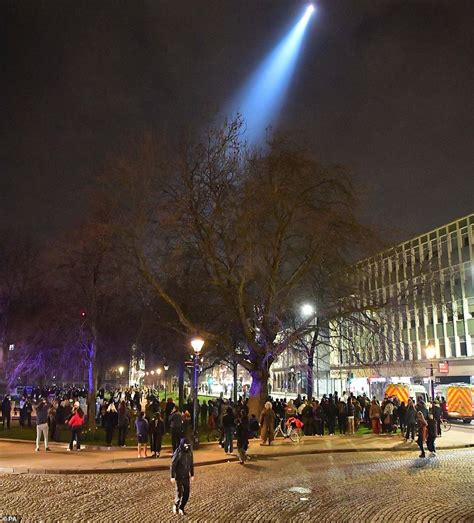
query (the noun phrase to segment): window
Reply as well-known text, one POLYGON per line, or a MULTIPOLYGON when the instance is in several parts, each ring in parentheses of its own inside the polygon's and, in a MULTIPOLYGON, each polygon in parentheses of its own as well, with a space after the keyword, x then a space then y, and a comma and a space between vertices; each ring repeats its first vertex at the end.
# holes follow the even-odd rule
POLYGON ((460 344, 460 355, 463 356, 467 356, 467 345, 466 341, 461 341, 460 344))

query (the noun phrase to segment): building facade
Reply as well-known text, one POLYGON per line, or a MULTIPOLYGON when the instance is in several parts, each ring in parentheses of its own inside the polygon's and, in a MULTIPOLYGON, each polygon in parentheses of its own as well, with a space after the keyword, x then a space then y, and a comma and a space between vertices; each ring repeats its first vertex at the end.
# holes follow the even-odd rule
POLYGON ((423 384, 428 386, 431 364, 433 364, 435 383, 474 382, 474 213, 405 242, 360 262, 356 266, 359 306, 363 307, 372 303, 386 303, 385 319, 380 325, 380 336, 369 336, 364 327, 350 326, 344 336, 336 337, 331 355, 331 379, 336 390, 347 389, 357 393, 362 392, 381 395, 386 384, 400 382, 423 384), (435 348, 435 360, 427 361, 426 349, 429 344, 435 348), (344 346, 347 339, 352 341, 350 350, 344 346))

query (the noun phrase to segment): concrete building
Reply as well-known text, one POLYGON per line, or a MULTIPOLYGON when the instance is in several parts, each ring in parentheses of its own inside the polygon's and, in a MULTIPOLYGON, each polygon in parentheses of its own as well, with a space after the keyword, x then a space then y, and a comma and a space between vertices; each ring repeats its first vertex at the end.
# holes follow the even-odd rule
MULTIPOLYGON (((385 317, 379 337, 371 336, 371 342, 367 343, 368 337, 366 330, 347 326, 347 334, 352 341, 350 351, 342 338, 335 338, 331 359, 330 375, 333 389, 381 395, 387 383, 403 382, 424 384, 428 387, 431 362, 434 367, 435 383, 474 382, 474 213, 414 238, 356 264, 359 305, 387 302, 385 317), (429 362, 426 355, 426 348, 430 343, 435 349, 435 359, 429 362)), ((346 328, 342 322, 340 329, 346 328)))

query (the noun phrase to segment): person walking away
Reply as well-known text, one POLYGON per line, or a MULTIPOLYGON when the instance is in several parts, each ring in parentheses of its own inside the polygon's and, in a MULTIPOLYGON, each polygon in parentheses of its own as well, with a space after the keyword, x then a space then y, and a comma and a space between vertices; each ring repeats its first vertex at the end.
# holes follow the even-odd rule
POLYGON ((416 415, 418 430, 418 436, 417 443, 419 447, 421 452, 419 458, 425 458, 424 443, 426 443, 428 430, 427 429, 427 423, 421 411, 418 411, 416 415))
POLYGON ((223 417, 224 441, 224 449, 226 454, 231 454, 233 451, 233 439, 234 425, 235 425, 233 412, 231 407, 227 407, 226 413, 223 417))
POLYGON ((340 435, 345 435, 346 431, 347 421, 347 407, 345 403, 342 399, 340 399, 337 404, 338 408, 338 421, 339 431, 340 435))
POLYGON ((413 443, 415 439, 416 415, 416 411, 411 398, 408 400, 405 419, 406 423, 406 430, 405 439, 407 442, 410 438, 413 443))
POLYGON ((381 409, 376 400, 374 399, 373 398, 369 411, 369 417, 371 421, 372 431, 375 434, 380 434, 380 420, 382 413, 381 414, 381 409))
POLYGON ((26 399, 22 408, 23 420, 24 424, 25 424, 30 428, 31 428, 32 412, 33 409, 31 401, 28 397, 26 399))
POLYGON ((130 421, 130 417, 129 417, 125 401, 123 399, 119 405, 117 422, 118 428, 118 443, 119 447, 125 447, 126 437, 130 421))
POLYGON ((149 428, 148 424, 144 416, 144 412, 140 411, 135 422, 136 433, 138 450, 138 458, 147 458, 147 447, 149 428), (141 455, 143 451, 143 456, 141 455))
POLYGON ((11 417, 11 406, 12 408, 10 397, 9 395, 5 395, 4 399, 3 399, 1 407, 2 413, 2 419, 3 429, 5 429, 5 422, 7 426, 7 429, 10 429, 11 417))
POLYGON ((243 466, 245 462, 250 459, 247 453, 249 442, 249 421, 246 413, 242 411, 241 416, 237 421, 236 427, 237 447, 239 462, 243 466))
POLYGON ((194 473, 193 456, 191 446, 189 442, 186 438, 182 438, 173 454, 170 468, 171 480, 176 486, 175 500, 173 506, 173 513, 178 513, 181 515, 185 515, 185 507, 189 499, 190 491, 190 480, 194 480, 194 473))
POLYGON ((353 397, 349 396, 347 404, 347 433, 350 435, 354 435, 355 424, 354 421, 355 410, 354 406, 352 402, 352 398, 353 397))
POLYGON ((433 417, 436 422, 437 430, 437 436, 441 438, 441 426, 442 410, 440 406, 439 400, 435 400, 433 403, 432 411, 433 417))
POLYGON ((83 423, 84 425, 84 413, 77 402, 74 407, 73 412, 71 416, 67 422, 71 429, 71 433, 68 451, 72 451, 74 440, 76 443, 76 450, 79 451, 81 450, 80 443, 80 439, 83 423))
POLYGON ((171 434, 173 452, 178 448, 180 440, 182 439, 183 433, 183 419, 181 414, 175 404, 173 408, 169 418, 169 427, 171 434))
POLYGON ((436 456, 435 440, 437 436, 438 430, 438 423, 431 412, 428 417, 427 424, 427 448, 430 453, 430 457, 436 456))
POLYGON ((261 437, 261 441, 260 445, 264 446, 267 441, 270 446, 273 439, 275 426, 275 414, 272 408, 272 403, 269 401, 267 401, 261 413, 260 417, 261 437))
POLYGON ((111 447, 114 432, 115 428, 118 424, 118 413, 115 406, 113 402, 108 406, 104 420, 106 435, 106 445, 109 451, 111 447))
POLYGON ((193 442, 193 425, 192 418, 190 412, 187 410, 183 413, 182 418, 182 431, 181 438, 184 437, 190 442, 193 442))
POLYGON ((36 446, 35 450, 38 451, 40 450, 41 435, 43 435, 45 448, 45 451, 49 451, 48 442, 48 412, 49 408, 45 400, 42 398, 36 407, 36 446))
POLYGON ((152 458, 159 458, 161 450, 162 444, 162 440, 165 430, 165 425, 160 413, 156 411, 150 424, 150 449, 152 453, 152 458))

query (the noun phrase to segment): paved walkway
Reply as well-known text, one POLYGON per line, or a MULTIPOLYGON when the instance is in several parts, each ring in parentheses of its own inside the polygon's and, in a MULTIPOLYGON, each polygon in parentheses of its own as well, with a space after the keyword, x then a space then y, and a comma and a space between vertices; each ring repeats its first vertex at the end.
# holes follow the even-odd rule
MULTIPOLYGON (((68 452, 64 443, 50 443, 51 452, 45 452, 43 443, 40 452, 35 452, 35 443, 30 441, 10 440, 0 439, 0 472, 7 473, 64 474, 107 473, 158 470, 168 469, 170 465, 171 447, 164 447, 159 459, 138 459, 136 449, 130 447, 122 449, 113 446, 110 451, 103 447, 86 446, 81 452, 74 451, 68 452)), ((366 435, 362 436, 337 436, 306 437, 302 443, 295 445, 288 440, 278 439, 270 446, 260 446, 259 440, 251 440, 249 454, 256 459, 309 454, 384 451, 402 451, 411 450, 415 453, 419 450, 415 443, 406 443, 399 435, 385 436, 366 435)), ((237 460, 236 455, 226 455, 217 443, 206 443, 193 453, 196 466, 207 465, 237 460)), ((474 431, 468 432, 454 426, 451 430, 436 440, 438 450, 468 447, 474 447, 474 431)))

